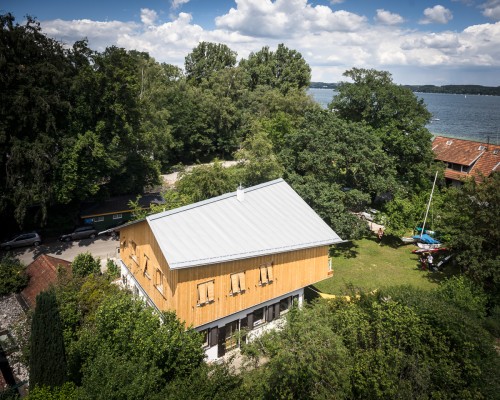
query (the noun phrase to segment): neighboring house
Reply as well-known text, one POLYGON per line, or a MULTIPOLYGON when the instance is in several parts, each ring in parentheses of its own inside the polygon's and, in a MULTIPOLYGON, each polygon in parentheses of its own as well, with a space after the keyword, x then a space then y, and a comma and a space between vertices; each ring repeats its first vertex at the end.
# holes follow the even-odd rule
MULTIPOLYGON (((110 198, 102 202, 93 204, 85 209, 79 214, 83 224, 87 224, 94 225, 97 230, 100 231, 123 224, 131 219, 133 211, 130 206, 130 201, 136 201, 138 195, 124 195, 110 198)), ((151 204, 163 204, 164 200, 160 193, 149 193, 140 195, 139 204, 143 209, 148 209, 151 204)))
POLYGON ((453 185, 460 185, 467 179, 472 177, 478 182, 480 182, 494 172, 500 171, 500 145, 493 145, 480 142, 437 136, 434 140, 432 146, 436 160, 446 163, 445 175, 446 181, 453 185))
POLYGON ((22 290, 20 294, 22 299, 21 304, 24 308, 27 305, 31 310, 35 308, 37 295, 57 282, 60 268, 64 269, 67 274, 71 274, 71 263, 68 261, 48 255, 42 254, 27 266, 26 273, 29 278, 28 286, 22 290))
POLYGON ((283 179, 273 181, 176 209, 149 216, 145 219, 120 227, 120 250, 122 282, 158 310, 174 310, 180 319, 204 334, 207 359, 215 359, 223 355, 226 351, 239 346, 241 338, 238 334, 239 330, 248 331, 250 337, 275 325, 278 318, 289 310, 295 300, 301 305, 305 287, 328 277, 332 273, 328 255, 330 246, 343 241, 305 202, 283 179))

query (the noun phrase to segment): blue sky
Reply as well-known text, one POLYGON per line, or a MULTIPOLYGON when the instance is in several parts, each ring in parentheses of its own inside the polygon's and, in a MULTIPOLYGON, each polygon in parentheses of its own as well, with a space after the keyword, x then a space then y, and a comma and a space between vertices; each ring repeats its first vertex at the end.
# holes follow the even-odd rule
POLYGON ((185 56, 201 41, 225 43, 242 57, 265 46, 275 48, 280 42, 300 52, 312 68, 312 81, 336 82, 343 79, 341 74, 351 67, 374 68, 392 72, 395 83, 410 84, 477 84, 500 86, 500 0, 448 0, 444 1, 410 0, 343 0, 157 0, 141 1, 125 0, 117 1, 3 0, 0 4, 0 13, 12 12, 21 23, 27 13, 38 18, 45 33, 68 44, 87 36, 91 48, 101 51, 107 46, 113 45, 148 52, 158 61, 183 66, 185 56))

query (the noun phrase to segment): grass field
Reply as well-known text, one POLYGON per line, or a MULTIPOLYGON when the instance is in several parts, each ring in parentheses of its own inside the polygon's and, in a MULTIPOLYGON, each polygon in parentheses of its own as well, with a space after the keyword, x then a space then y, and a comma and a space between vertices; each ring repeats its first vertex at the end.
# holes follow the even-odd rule
POLYGON ((419 267, 418 255, 410 253, 415 247, 411 245, 400 246, 397 238, 384 237, 380 246, 374 236, 357 241, 336 246, 333 250, 333 268, 334 272, 332 277, 313 286, 313 288, 325 293, 336 294, 349 294, 349 286, 367 291, 395 285, 409 285, 428 290, 436 286, 438 282, 449 276, 450 271, 436 272, 422 271, 419 267))

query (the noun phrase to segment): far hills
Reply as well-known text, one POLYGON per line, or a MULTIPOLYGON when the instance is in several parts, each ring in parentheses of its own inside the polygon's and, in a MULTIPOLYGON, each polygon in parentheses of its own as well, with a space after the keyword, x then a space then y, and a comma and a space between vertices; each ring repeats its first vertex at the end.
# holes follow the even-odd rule
MULTIPOLYGON (((500 87, 495 87, 476 85, 445 85, 441 86, 431 85, 402 85, 408 88, 414 92, 427 93, 435 93, 458 94, 483 95, 487 95, 500 96, 500 87)), ((311 82, 309 88, 333 89, 337 89, 339 83, 311 82)))

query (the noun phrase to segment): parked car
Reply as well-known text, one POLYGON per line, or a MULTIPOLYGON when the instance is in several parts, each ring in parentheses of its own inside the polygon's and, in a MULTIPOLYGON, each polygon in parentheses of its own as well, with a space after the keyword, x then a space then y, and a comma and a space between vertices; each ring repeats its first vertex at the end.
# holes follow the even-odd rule
POLYGON ((29 233, 25 233, 19 234, 15 236, 11 239, 0 244, 0 248, 5 250, 9 250, 16 247, 31 246, 31 245, 38 246, 42 241, 40 235, 36 232, 29 233))
POLYGON ((59 238, 60 241, 64 241, 68 242, 68 241, 87 238, 91 238, 92 239, 96 237, 98 232, 97 231, 93 226, 87 225, 89 226, 84 226, 76 228, 72 233, 63 235, 59 238))

